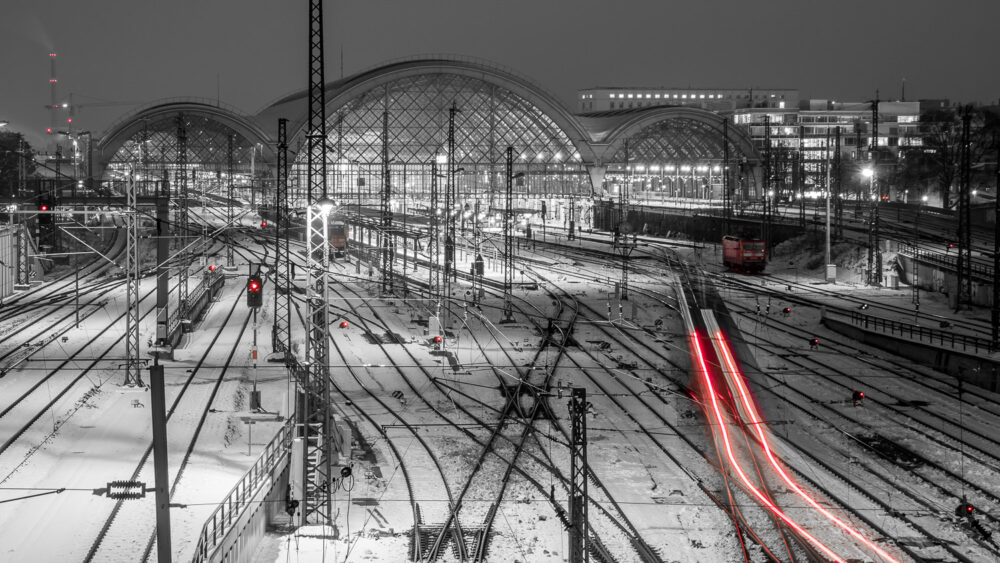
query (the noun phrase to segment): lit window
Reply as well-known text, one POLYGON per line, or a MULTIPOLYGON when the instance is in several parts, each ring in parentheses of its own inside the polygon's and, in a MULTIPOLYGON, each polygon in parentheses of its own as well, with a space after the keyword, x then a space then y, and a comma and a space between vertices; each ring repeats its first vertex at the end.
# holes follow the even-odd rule
POLYGON ((785 108, 785 103, 784 101, 780 101, 778 106, 780 110, 785 108))
POLYGON ((651 98, 651 94, 647 94, 644 96, 648 99, 651 98))
POLYGON ((633 97, 633 94, 631 93, 629 93, 627 97, 630 99, 634 98, 633 97))
POLYGON ((684 99, 688 98, 687 97, 687 94, 683 94, 680 96, 684 99))
POLYGON ((678 94, 673 94, 673 98, 676 99, 678 98, 678 94))
POLYGON ((655 94, 654 98, 658 99, 662 96, 659 94, 655 94))
POLYGON ((700 94, 699 98, 700 97, 702 99, 706 98, 705 97, 705 94, 700 94))

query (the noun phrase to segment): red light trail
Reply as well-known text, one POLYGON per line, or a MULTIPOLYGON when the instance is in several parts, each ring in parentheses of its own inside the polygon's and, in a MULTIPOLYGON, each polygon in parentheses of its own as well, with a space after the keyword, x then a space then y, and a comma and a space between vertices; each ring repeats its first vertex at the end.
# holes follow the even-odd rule
POLYGON ((714 412, 725 443, 727 455, 732 466, 748 489, 769 509, 802 536, 812 543, 825 555, 835 561, 844 561, 844 559, 836 554, 829 548, 810 534, 775 505, 749 480, 739 463, 735 458, 730 441, 725 420, 720 409, 714 388, 705 361, 697 333, 693 331, 692 335, 698 360, 711 401, 714 412))
POLYGON ((791 479, 783 469, 771 450, 770 445, 762 428, 763 424, 749 398, 749 391, 744 384, 741 372, 735 362, 725 337, 717 329, 715 337, 731 376, 730 379, 735 382, 744 407, 751 419, 751 425, 755 430, 762 446, 771 464, 779 474, 784 482, 790 487, 811 506, 840 528, 847 532, 883 558, 894 563, 899 563, 893 557, 817 503, 813 498, 808 495, 795 483, 791 479))

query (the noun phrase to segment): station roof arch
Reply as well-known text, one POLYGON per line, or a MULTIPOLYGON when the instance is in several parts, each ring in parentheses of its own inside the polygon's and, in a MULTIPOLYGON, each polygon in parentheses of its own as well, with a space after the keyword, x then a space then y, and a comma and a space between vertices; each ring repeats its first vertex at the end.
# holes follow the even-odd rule
MULTIPOLYGON (((472 59, 436 57, 406 59, 378 66, 339 81, 326 83, 326 109, 329 133, 330 124, 335 122, 337 112, 378 89, 401 84, 414 84, 429 77, 453 77, 495 86, 510 95, 507 99, 516 101, 528 113, 535 109, 558 129, 573 146, 581 161, 588 162, 593 160, 589 133, 579 122, 556 98, 528 79, 500 66, 472 59)), ((276 130, 277 117, 289 118, 289 146, 304 137, 307 118, 308 92, 301 91, 278 100, 257 114, 258 121, 273 122, 276 130)), ((440 104, 445 113, 452 100, 440 100, 440 104)))
MULTIPOLYGON (((669 106, 605 112, 578 116, 581 122, 592 134, 594 154, 601 163, 621 162, 625 142, 630 139, 630 160, 721 160, 723 153, 724 121, 729 120, 728 116, 697 108, 674 106, 669 106)), ((727 132, 731 159, 743 157, 752 164, 760 162, 760 156, 749 135, 744 129, 734 126, 731 122, 727 132)))
MULTIPOLYGON (((176 130, 175 118, 183 114, 186 118, 196 120, 219 131, 230 131, 243 139, 242 144, 260 144, 259 161, 263 167, 275 163, 275 146, 269 135, 258 126, 255 119, 230 106, 223 105, 214 100, 194 98, 174 98, 154 102, 124 116, 111 126, 100 138, 95 147, 95 177, 99 178, 103 176, 107 167, 117 155, 145 129, 162 137, 169 145, 176 130)), ((188 131, 189 138, 195 135, 195 131, 188 131)))

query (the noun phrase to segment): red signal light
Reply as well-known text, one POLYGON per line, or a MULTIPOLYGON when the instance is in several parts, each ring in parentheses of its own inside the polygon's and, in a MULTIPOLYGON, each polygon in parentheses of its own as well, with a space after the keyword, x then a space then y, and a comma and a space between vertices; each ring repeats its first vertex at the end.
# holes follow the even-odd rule
POLYGON ((261 228, 265 228, 269 225, 268 224, 266 220, 261 222, 261 228))
POLYGON ((49 211, 49 206, 45 204, 41 204, 39 208, 40 211, 49 211))
POLYGON ((46 128, 46 132, 47 134, 51 134, 52 133, 52 129, 50 128, 46 128))
POLYGON ((345 320, 340 323, 340 328, 344 329, 349 327, 349 325, 348 321, 345 320))
POLYGON ((249 284, 249 287, 250 291, 255 292, 259 290, 260 289, 260 285, 258 281, 256 280, 251 280, 249 284))
POLYGON ((211 272, 215 272, 216 268, 216 265, 212 264, 211 263, 208 267, 208 270, 211 272))
POLYGON ((433 338, 433 342, 437 344, 441 343, 443 340, 441 336, 436 336, 433 338))
POLYGON ((971 513, 974 511, 974 507, 970 504, 966 504, 965 509, 967 513, 971 513))
POLYGON ((785 314, 789 314, 791 312, 791 308, 789 307, 785 307, 783 310, 783 311, 785 314))

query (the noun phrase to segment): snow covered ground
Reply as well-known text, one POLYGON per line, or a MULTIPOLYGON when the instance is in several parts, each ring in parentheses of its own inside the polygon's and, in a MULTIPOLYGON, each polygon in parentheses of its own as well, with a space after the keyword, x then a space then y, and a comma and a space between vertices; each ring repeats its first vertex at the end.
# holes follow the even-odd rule
MULTIPOLYGON (((335 408, 351 431, 353 478, 336 490, 334 527, 273 531, 256 553, 255 561, 407 561, 415 511, 419 512, 425 552, 460 495, 464 495, 459 517, 469 549, 491 505, 499 498, 488 561, 566 561, 569 546, 559 510, 567 507, 568 388, 585 386, 592 409, 587 416, 591 531, 615 561, 641 561, 640 549, 651 549, 665 561, 738 561, 744 558, 732 518, 719 504, 737 503, 742 527, 752 560, 766 560, 762 546, 788 557, 773 518, 747 491, 731 484, 702 403, 688 386, 695 378, 683 318, 677 309, 676 276, 658 259, 635 260, 631 300, 620 304, 612 291, 620 270, 586 251, 609 248, 606 242, 576 241, 577 252, 540 245, 522 252, 526 281, 539 281, 540 290, 515 290, 515 324, 500 324, 503 299, 492 293, 479 305, 456 306, 441 354, 432 349, 437 304, 417 297, 384 299, 365 275, 356 278, 353 262, 335 264, 334 327, 348 319, 349 329, 331 329, 335 408), (552 372, 548 401, 554 417, 535 420, 529 433, 518 416, 495 428, 507 403, 499 385, 541 385, 556 358, 556 349, 539 350, 546 321, 561 314, 556 300, 579 308, 574 340, 552 372), (526 440, 501 498, 500 483, 522 437, 526 440), (387 343, 379 335, 401 334, 403 343, 387 343), (492 452, 483 450, 496 430, 492 452)), ((865 360, 885 356, 871 349, 856 365, 833 354, 843 339, 819 326, 819 306, 838 297, 816 294, 816 308, 797 305, 790 318, 778 317, 785 304, 715 280, 745 339, 749 380, 779 457, 809 491, 815 483, 842 501, 823 498, 824 505, 872 535, 861 515, 878 521, 892 534, 883 545, 901 544, 928 557, 986 560, 995 556, 954 513, 956 474, 962 474, 982 511, 996 514, 997 448, 983 437, 962 438, 981 451, 957 455, 957 425, 933 418, 952 415, 958 404, 946 378, 914 365, 912 371, 942 389, 927 412, 899 411, 895 399, 920 400, 908 379, 888 378, 865 360), (914 469, 878 456, 857 439, 871 440, 872 428, 927 460, 914 469), (870 399, 858 408, 848 403, 849 376, 864 379, 870 399), (901 516, 858 494, 858 485, 890 500, 901 516), (802 335, 819 335, 823 348, 810 352, 802 335), (941 539, 948 546, 919 545, 929 537, 941 539), (758 302, 771 314, 765 322, 755 311, 758 302), (830 397, 820 405, 805 406, 810 397, 830 397), (852 486, 836 476, 838 471, 858 484, 852 486), (833 376, 824 366, 851 372, 833 376)), ((71 359, 0 420, 0 431, 10 436, 38 411, 44 414, 0 455, 0 501, 65 487, 63 492, 0 504, 3 559, 49 561, 84 560, 115 504, 91 492, 112 480, 132 477, 152 484, 151 458, 140 464, 151 438, 147 391, 120 387, 121 321, 110 324, 122 311, 125 296, 118 290, 64 342, 56 339, 3 379, 2 409, 31 388, 36 378, 71 359), (64 396, 55 395, 77 377, 64 396)), ((188 560, 204 521, 289 415, 290 385, 284 367, 260 361, 254 371, 249 354, 253 327, 242 303, 242 275, 233 279, 166 367, 172 483, 183 459, 186 463, 172 495, 173 552, 178 560, 188 560), (266 414, 249 413, 248 394, 256 380, 266 414)), ((806 267, 811 250, 790 250, 753 283, 778 291, 794 281, 877 301, 906 303, 909 290, 867 289, 856 284, 856 258, 846 251, 837 285, 820 284, 818 270, 806 267)), ((92 561, 136 561, 151 544, 154 516, 151 497, 123 502, 92 561)), ((776 500, 812 532, 861 559, 871 556, 803 505, 779 479, 761 476, 776 500)), ((979 392, 964 403, 983 431, 1000 430, 995 395, 979 392)), ((713 247, 676 246, 683 258, 720 274, 713 247)), ((262 357, 270 350, 271 298, 259 316, 262 357)), ((950 314, 942 298, 923 292, 921 311, 950 314)), ((301 355, 303 334, 293 313, 293 341, 301 355)), ((7 332, 26 322, 28 312, 0 327, 7 332)), ((451 537, 439 560, 456 561, 451 537)), ((458 269, 467 272, 471 255, 460 251, 458 269)), ((458 304, 468 299, 464 282, 453 293, 458 304)), ((747 444, 741 459, 761 455, 759 447, 747 444)), ((489 264, 487 278, 503 279, 496 263, 489 264)), ((245 252, 260 251, 249 237, 242 238, 245 252)), ((517 399, 527 409, 533 404, 530 394, 517 399)), ((413 276, 427 280, 423 264, 413 276)))

